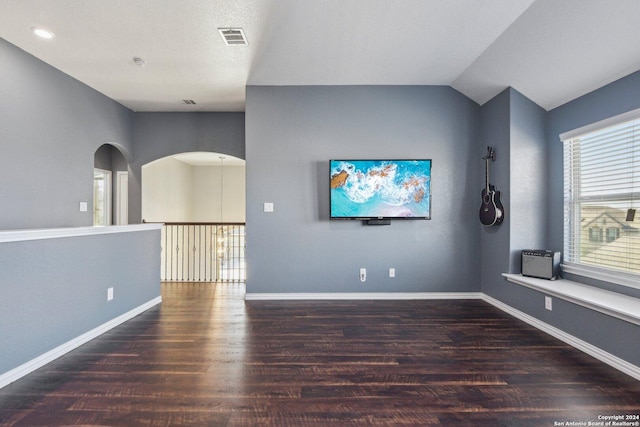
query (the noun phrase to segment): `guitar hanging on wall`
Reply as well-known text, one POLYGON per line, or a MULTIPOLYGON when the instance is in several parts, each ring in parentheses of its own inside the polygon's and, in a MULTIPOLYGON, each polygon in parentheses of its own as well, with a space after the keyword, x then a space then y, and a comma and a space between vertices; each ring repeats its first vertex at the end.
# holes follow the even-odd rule
POLYGON ((482 191, 482 204, 479 213, 480 220, 483 225, 490 226, 501 224, 504 218, 504 209, 500 200, 500 191, 497 191, 494 186, 489 183, 489 159, 495 162, 495 152, 494 148, 489 146, 487 149, 487 155, 483 158, 485 161, 485 187, 482 191))

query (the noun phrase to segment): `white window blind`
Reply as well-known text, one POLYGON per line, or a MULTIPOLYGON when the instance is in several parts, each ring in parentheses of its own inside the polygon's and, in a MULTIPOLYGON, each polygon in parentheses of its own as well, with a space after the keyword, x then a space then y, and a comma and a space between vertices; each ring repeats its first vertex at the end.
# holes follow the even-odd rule
POLYGON ((620 274, 631 276, 634 281, 640 280, 640 180, 640 114, 635 114, 635 118, 630 120, 626 114, 623 121, 613 124, 609 122, 601 128, 588 127, 585 133, 572 132, 570 136, 561 136, 564 145, 564 263, 570 267, 574 265, 604 271, 613 275, 620 274))

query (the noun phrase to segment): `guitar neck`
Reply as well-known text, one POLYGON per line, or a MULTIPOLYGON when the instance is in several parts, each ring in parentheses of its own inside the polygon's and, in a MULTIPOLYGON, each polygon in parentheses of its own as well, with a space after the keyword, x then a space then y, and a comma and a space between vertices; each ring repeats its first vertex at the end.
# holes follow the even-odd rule
POLYGON ((485 159, 485 189, 488 194, 489 191, 489 159, 487 156, 485 159))

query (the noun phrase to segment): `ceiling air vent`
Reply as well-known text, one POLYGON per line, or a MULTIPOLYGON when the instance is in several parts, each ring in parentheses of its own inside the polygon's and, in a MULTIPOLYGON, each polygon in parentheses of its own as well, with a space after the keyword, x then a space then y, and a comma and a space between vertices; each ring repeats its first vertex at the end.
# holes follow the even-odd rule
POLYGON ((182 103, 188 105, 196 105, 196 102, 193 100, 188 99, 184 99, 183 101, 182 99, 182 103))
POLYGON ((247 45, 248 43, 243 31, 241 28, 219 28, 218 30, 222 37, 226 45, 230 46, 234 46, 247 45))

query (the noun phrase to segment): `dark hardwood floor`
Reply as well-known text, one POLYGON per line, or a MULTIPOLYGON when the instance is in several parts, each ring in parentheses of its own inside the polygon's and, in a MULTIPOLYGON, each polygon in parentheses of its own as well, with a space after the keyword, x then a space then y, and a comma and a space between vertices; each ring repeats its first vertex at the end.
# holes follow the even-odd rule
POLYGON ((16 382, 0 390, 0 426, 340 426, 555 426, 570 422, 599 422, 599 416, 640 414, 640 382, 515 319, 484 302, 475 300, 431 301, 328 301, 244 302, 242 284, 178 284, 163 284, 163 303, 16 382))

